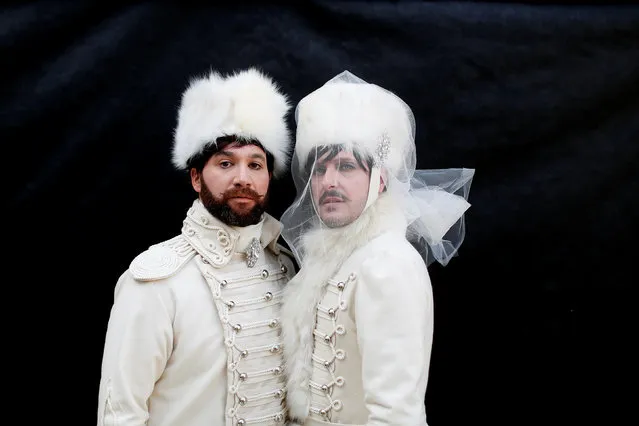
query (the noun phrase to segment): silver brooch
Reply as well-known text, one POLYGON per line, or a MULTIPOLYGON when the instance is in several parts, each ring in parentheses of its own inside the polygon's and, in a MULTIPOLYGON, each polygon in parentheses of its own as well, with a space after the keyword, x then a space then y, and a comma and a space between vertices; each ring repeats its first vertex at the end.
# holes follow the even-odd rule
POLYGON ((386 133, 383 133, 379 142, 376 149, 375 154, 374 162, 376 167, 381 167, 388 157, 390 149, 390 145, 391 143, 390 139, 386 133))
POLYGON ((253 267, 256 263, 259 257, 261 250, 261 245, 258 239, 254 237, 249 244, 249 245, 245 252, 247 257, 247 263, 248 267, 253 267))

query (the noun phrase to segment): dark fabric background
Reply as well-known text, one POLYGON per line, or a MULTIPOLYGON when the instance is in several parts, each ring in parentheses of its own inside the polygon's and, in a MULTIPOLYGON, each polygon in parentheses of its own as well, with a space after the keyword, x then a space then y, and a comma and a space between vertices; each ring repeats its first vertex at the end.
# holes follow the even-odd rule
MULTIPOLYGON (((417 123, 418 168, 476 167, 467 220, 467 236, 459 254, 446 268, 431 267, 435 299, 435 338, 426 404, 431 426, 464 425, 584 424, 623 425, 636 422, 632 348, 636 340, 636 246, 639 218, 639 8, 630 5, 452 2, 308 2, 262 5, 258 2, 207 6, 162 2, 152 3, 44 1, 6 5, 0 16, 0 54, 2 58, 0 134, 4 156, 6 252, 11 253, 5 267, 5 375, 18 378, 10 391, 19 404, 4 407, 24 424, 95 424, 103 342, 116 280, 136 254, 153 244, 176 235, 194 195, 186 176, 171 168, 170 152, 179 99, 190 77, 215 69, 226 72, 256 64, 275 78, 294 103, 344 69, 397 93, 412 107, 417 123)), ((288 175, 273 192, 271 213, 278 218, 295 194, 288 175)))

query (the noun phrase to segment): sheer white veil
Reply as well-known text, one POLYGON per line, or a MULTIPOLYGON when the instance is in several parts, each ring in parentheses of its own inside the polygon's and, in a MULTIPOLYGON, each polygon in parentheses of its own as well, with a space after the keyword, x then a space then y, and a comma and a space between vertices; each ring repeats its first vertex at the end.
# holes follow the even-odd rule
POLYGON ((427 264, 437 261, 444 266, 455 256, 465 237, 464 214, 469 207, 468 198, 475 169, 463 168, 416 170, 415 121, 411 108, 395 94, 377 85, 368 83, 348 71, 344 71, 301 100, 295 109, 296 141, 291 171, 297 192, 295 200, 283 214, 281 218, 284 227, 282 235, 301 265, 304 258, 303 236, 308 232, 324 225, 317 214, 310 188, 310 181, 315 165, 317 149, 322 146, 338 144, 344 149, 372 159, 370 185, 365 210, 377 201, 380 176, 384 183, 386 196, 392 197, 403 213, 407 224, 407 238, 421 253, 427 264))

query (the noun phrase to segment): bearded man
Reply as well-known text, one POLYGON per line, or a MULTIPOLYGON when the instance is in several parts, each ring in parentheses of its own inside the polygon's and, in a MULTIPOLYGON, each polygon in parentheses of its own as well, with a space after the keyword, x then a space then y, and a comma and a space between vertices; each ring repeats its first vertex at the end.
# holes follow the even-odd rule
MULTIPOLYGON (((189 172, 193 189, 198 193, 183 222, 181 233, 172 239, 152 246, 134 259, 117 283, 105 341, 99 396, 98 425, 176 425, 203 426, 282 425, 286 419, 285 388, 279 319, 282 289, 294 273, 293 255, 278 244, 281 224, 266 212, 271 177, 279 175, 288 168, 290 139, 285 117, 290 107, 286 97, 269 77, 253 67, 225 77, 215 72, 204 78, 193 79, 182 96, 173 148, 173 163, 179 169, 189 172)), ((140 221, 149 212, 140 206, 140 221)))

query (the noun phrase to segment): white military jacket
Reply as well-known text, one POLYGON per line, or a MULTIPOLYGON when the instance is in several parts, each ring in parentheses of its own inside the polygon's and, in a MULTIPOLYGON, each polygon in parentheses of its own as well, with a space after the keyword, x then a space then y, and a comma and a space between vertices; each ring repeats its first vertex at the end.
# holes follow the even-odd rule
POLYGON ((423 426, 427 424, 424 400, 427 385, 433 332, 433 302, 430 278, 423 259, 405 237, 406 225, 402 214, 383 193, 354 223, 339 229, 314 231, 305 237, 306 255, 301 269, 285 290, 282 317, 287 375, 289 413, 295 424, 314 425, 369 425, 423 426))
POLYGON ((196 199, 184 221, 181 235, 152 247, 137 257, 118 281, 106 336, 99 393, 98 425, 205 426, 277 425, 285 422, 285 388, 280 327, 280 309, 283 286, 294 273, 292 260, 276 244, 282 225, 266 213, 259 224, 243 228, 228 226, 214 217, 196 199))

